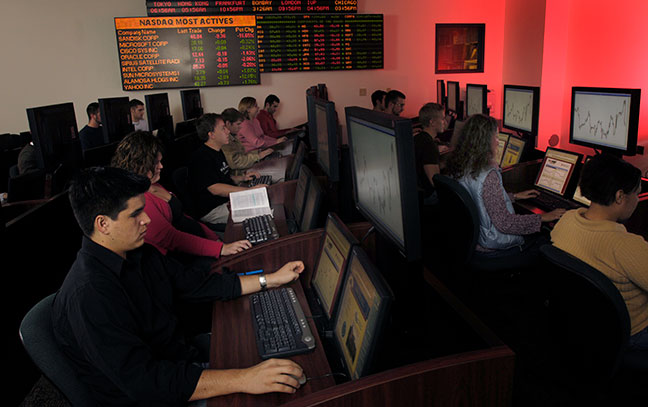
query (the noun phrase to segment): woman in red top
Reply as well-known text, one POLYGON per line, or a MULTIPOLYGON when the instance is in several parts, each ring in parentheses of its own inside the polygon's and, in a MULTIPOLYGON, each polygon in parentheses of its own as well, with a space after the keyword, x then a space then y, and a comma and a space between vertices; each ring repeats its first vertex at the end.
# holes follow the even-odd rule
POLYGON ((145 236, 145 242, 154 246, 164 255, 171 252, 218 258, 222 255, 229 255, 237 253, 251 247, 250 241, 244 240, 226 244, 221 241, 218 235, 204 224, 186 215, 182 209, 182 204, 178 198, 159 184, 162 167, 162 145, 159 139, 148 132, 142 131, 136 131, 123 138, 117 148, 112 160, 112 166, 122 168, 138 174, 148 176, 151 181, 151 186, 145 194, 146 200, 145 211, 151 220, 145 236))

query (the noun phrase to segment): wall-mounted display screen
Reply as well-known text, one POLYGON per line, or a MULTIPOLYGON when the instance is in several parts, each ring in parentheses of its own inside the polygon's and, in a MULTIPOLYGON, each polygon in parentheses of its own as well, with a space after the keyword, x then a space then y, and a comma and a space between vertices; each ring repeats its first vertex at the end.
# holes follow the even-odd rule
POLYGON ((146 3, 148 16, 205 15, 232 14, 250 14, 297 13, 357 13, 357 0, 238 0, 185 0, 161 1, 147 0, 146 3))
POLYGON ((210 16, 208 17, 175 17, 153 18, 143 17, 115 18, 115 25, 123 90, 128 91, 177 88, 240 85, 253 85, 260 84, 257 51, 256 16, 210 16))

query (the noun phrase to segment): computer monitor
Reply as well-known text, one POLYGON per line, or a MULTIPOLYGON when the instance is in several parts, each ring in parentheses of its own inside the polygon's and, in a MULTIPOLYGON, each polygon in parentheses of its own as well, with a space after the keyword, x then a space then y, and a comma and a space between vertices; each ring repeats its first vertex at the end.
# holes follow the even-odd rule
MULTIPOLYGON (((452 111, 459 114, 460 106, 460 93, 459 82, 453 81, 447 81, 447 110, 452 111)), ((458 117, 459 121, 463 117, 458 117)))
POLYGON ((570 134, 570 143, 591 147, 620 155, 634 155, 636 151, 638 130, 641 89, 602 88, 586 87, 572 87, 570 134))
POLYGON ((495 161, 499 164, 497 165, 501 165, 503 155, 504 155, 509 138, 509 134, 500 132, 499 134, 498 132, 498 147, 496 152, 495 161))
POLYGON ((167 93, 159 93, 153 94, 145 95, 145 100, 148 124, 151 132, 157 130, 158 137, 168 140, 173 138, 173 120, 170 111, 170 107, 167 93))
POLYGON ((175 131, 174 135, 175 139, 178 139, 190 135, 197 135, 197 131, 196 127, 197 119, 192 119, 176 123, 175 131))
POLYGON ((78 168, 81 161, 81 151, 75 114, 73 103, 66 103, 26 109, 30 129, 35 148, 39 168, 49 171, 54 170, 60 163, 69 168, 78 168))
POLYGON ((525 141, 519 138, 512 135, 509 135, 508 141, 501 160, 500 165, 503 168, 511 166, 519 163, 523 154, 526 143, 525 141))
POLYGON ((469 116, 476 114, 488 114, 487 99, 487 85, 473 84, 466 84, 466 115, 469 116))
POLYGON ((183 120, 186 121, 199 118, 203 113, 201 98, 199 89, 180 90, 181 101, 183 113, 183 120))
MULTIPOLYGON (((580 185, 578 185, 575 190, 572 199, 577 202, 585 206, 590 206, 591 204, 591 200, 582 195, 580 187, 580 185)), ((588 155, 585 159, 585 164, 592 158, 588 155)))
POLYGON ((502 126, 507 129, 537 135, 538 129, 540 88, 536 87, 513 85, 504 85, 503 106, 503 119, 502 126))
POLYGON ((357 379, 370 373, 377 346, 381 338, 390 310, 393 299, 393 294, 374 265, 370 262, 366 254, 359 246, 354 246, 351 251, 337 309, 334 318, 334 339, 348 376, 352 379, 357 379))
POLYGON ((134 130, 131 117, 128 97, 115 97, 113 98, 102 98, 98 99, 99 106, 101 117, 104 140, 106 144, 120 141, 126 135, 130 133, 134 130))
POLYGON ((444 80, 438 78, 437 83, 437 103, 443 106, 447 105, 446 104, 446 99, 445 84, 444 80))
POLYGON ((293 205, 290 211, 291 218, 298 224, 300 224, 304 211, 305 203, 310 181, 312 177, 312 173, 309 168, 305 166, 301 166, 295 189, 295 195, 293 205))
POLYGON ((575 186, 572 180, 578 165, 582 160, 582 155, 577 153, 571 152, 550 147, 548 147, 546 152, 535 182, 536 187, 564 196, 570 197, 573 193, 575 186))
POLYGON ((315 99, 315 124, 317 139, 316 157, 321 168, 331 182, 335 182, 339 181, 339 156, 338 145, 337 116, 334 103, 320 99, 315 99))
POLYGON ((307 93, 306 98, 307 104, 308 136, 308 140, 310 145, 310 149, 313 150, 317 147, 317 131, 315 117, 315 101, 317 97, 311 94, 307 93))
POLYGON ((320 212, 324 196, 324 192, 317 178, 311 176, 305 199, 303 212, 300 224, 300 231, 305 232, 320 226, 320 212))
POLYGON ((325 314, 327 319, 331 319, 335 312, 335 309, 342 285, 350 252, 353 245, 357 245, 359 243, 335 213, 329 213, 326 221, 324 239, 322 245, 312 278, 311 283, 319 303, 325 314))
POLYGON ((351 157, 354 199, 359 212, 369 220, 378 231, 394 243, 400 252, 410 261, 418 260, 421 255, 421 235, 418 199, 417 178, 413 158, 414 152, 411 121, 406 119, 358 107, 346 107, 346 115, 351 157))
POLYGON ((299 139, 294 142, 298 144, 294 158, 286 172, 285 176, 286 180, 293 180, 298 178, 303 161, 305 157, 307 148, 305 143, 299 139))

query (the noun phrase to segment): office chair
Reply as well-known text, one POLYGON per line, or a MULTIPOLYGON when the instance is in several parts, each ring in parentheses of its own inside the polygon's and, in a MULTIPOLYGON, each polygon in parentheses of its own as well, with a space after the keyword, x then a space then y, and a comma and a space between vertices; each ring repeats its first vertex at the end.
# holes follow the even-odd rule
POLYGON ((55 294, 51 294, 35 305, 25 316, 20 325, 19 332, 21 340, 27 352, 37 366, 42 372, 60 391, 70 402, 74 406, 90 406, 95 404, 86 386, 79 380, 73 367, 69 360, 63 353, 57 344, 54 335, 51 317, 55 294))
POLYGON ((575 385, 585 385, 596 389, 605 387, 621 368, 625 367, 639 371, 648 372, 648 351, 627 350, 628 341, 630 334, 630 320, 625 302, 615 285, 599 271, 567 253, 551 245, 544 245, 540 248, 543 270, 543 274, 546 278, 548 291, 548 313, 550 358, 554 358, 558 367, 552 370, 561 373, 561 379, 575 385))
POLYGON ((45 197, 45 192, 46 174, 44 170, 40 169, 13 177, 9 177, 7 185, 7 202, 15 202, 29 200, 41 199, 45 197))

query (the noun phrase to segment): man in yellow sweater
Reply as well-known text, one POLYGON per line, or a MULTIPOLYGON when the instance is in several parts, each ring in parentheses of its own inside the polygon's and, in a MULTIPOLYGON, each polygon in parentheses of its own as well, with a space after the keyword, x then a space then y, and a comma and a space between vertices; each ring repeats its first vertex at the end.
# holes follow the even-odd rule
POLYGON ((578 258, 598 270, 609 278, 619 290, 626 304, 630 316, 631 328, 630 347, 648 350, 648 243, 641 236, 629 233, 621 223, 630 217, 638 204, 638 195, 640 191, 641 174, 640 170, 619 158, 610 155, 602 154, 594 157, 585 164, 580 181, 581 194, 592 201, 590 207, 570 211, 564 214, 552 231, 551 236, 554 245, 564 251, 578 258))

